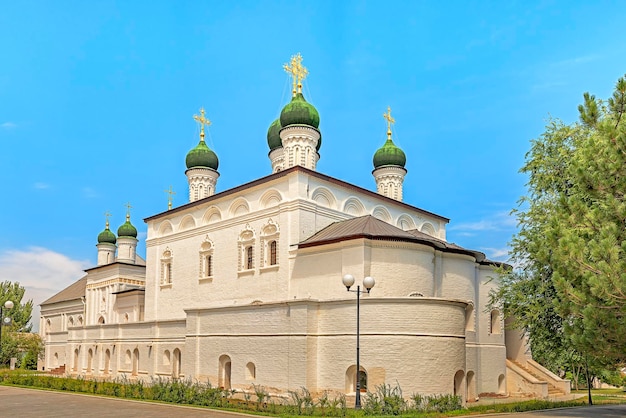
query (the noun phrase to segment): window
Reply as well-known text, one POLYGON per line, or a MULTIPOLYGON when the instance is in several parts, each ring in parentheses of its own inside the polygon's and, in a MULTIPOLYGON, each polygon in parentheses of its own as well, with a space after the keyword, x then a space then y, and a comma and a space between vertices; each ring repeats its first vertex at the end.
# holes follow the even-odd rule
POLYGON ((272 265, 276 265, 277 263, 277 244, 275 240, 274 240, 270 242, 269 247, 270 253, 269 260, 269 264, 272 265))
POLYGON ((172 267, 173 256, 172 252, 169 248, 165 248, 167 249, 162 253, 161 262, 161 285, 168 285, 172 283, 173 276, 172 267))
POLYGON ((209 277, 213 275, 212 266, 212 255, 208 255, 206 256, 205 257, 205 271, 206 276, 210 276, 209 277))
POLYGON ((238 270, 241 272, 246 272, 254 269, 255 265, 255 253, 254 249, 255 233, 248 223, 240 234, 238 240, 238 247, 239 259, 238 270))
POLYGON ((201 244, 199 254, 199 279, 205 279, 213 277, 213 242, 207 236, 204 242, 201 244))
POLYGON ((277 266, 279 261, 278 243, 279 235, 279 229, 277 224, 271 219, 269 219, 267 224, 262 227, 261 232, 261 249, 262 253, 260 259, 261 267, 266 267, 277 266))
POLYGON ((253 269, 253 248, 252 246, 248 246, 247 248, 246 246, 246 269, 253 269))

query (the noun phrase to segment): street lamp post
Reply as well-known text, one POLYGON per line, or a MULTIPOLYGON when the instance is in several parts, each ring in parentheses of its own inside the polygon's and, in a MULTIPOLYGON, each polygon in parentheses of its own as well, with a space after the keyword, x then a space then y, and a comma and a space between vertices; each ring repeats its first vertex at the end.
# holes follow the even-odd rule
POLYGON ((347 291, 356 293, 357 297, 357 311, 356 318, 357 316, 356 335, 356 369, 355 402, 355 409, 361 409, 360 389, 360 295, 365 292, 370 293, 370 290, 374 287, 375 283, 374 278, 368 276, 363 279, 363 285, 366 290, 361 290, 361 286, 358 284, 356 290, 349 290, 355 282, 355 278, 351 274, 346 274, 342 279, 343 284, 346 286, 347 291))
POLYGON ((9 310, 13 308, 14 304, 11 300, 7 300, 3 305, 0 305, 0 353, 1 355, 2 345, 2 327, 5 325, 10 325, 11 323, 11 318, 9 317, 4 318, 4 309, 9 310))

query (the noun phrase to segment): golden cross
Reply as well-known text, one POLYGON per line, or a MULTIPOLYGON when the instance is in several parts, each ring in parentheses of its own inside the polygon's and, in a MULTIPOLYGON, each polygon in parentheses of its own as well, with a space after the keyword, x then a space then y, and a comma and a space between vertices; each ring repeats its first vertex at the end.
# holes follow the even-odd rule
POLYGON ((295 60, 295 56, 292 56, 291 61, 291 65, 290 67, 288 63, 283 64, 283 69, 288 73, 290 74, 293 80, 293 89, 292 93, 294 97, 295 96, 297 92, 296 88, 297 84, 297 66, 295 60))
POLYGON ((292 92, 295 97, 296 93, 297 93, 296 86, 301 93, 302 87, 302 82, 308 74, 308 70, 302 64, 303 59, 300 53, 292 56, 290 62, 291 65, 287 64, 283 64, 283 69, 292 76, 293 82, 293 90, 292 92))
POLYGON ((130 217, 130 210, 132 207, 128 201, 124 206, 127 208, 126 220, 129 221, 130 217))
POLYGON ((395 124, 395 120, 391 115, 391 109, 389 105, 388 108, 387 113, 384 113, 383 116, 387 121, 388 127, 387 133, 389 140, 391 137, 391 125, 394 124, 395 124))
POLYGON ((171 210, 172 208, 173 195, 174 195, 177 193, 172 190, 172 186, 170 184, 169 190, 164 190, 164 192, 168 194, 168 210, 171 210))
POLYGON ((205 111, 203 107, 200 110, 200 116, 196 115, 193 115, 194 120, 195 120, 200 123, 201 127, 201 131, 200 136, 202 141, 203 140, 205 135, 204 132, 204 127, 205 125, 209 126, 211 125, 211 121, 207 118, 205 116, 205 111))
POLYGON ((109 226, 109 219, 111 216, 110 212, 108 211, 107 210, 104 214, 106 221, 106 227, 108 230, 109 226))
POLYGON ((298 89, 300 93, 302 90, 302 83, 308 74, 308 72, 307 68, 302 65, 302 57, 300 53, 299 52, 296 56, 296 63, 298 82, 298 89))

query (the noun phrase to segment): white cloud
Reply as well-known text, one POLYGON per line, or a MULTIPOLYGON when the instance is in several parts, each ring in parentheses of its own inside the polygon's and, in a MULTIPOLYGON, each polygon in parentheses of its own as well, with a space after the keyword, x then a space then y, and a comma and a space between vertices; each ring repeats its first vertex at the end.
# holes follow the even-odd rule
POLYGON ((509 247, 500 248, 496 248, 484 247, 481 249, 490 260, 499 261, 506 261, 509 257, 509 247))
POLYGON ((31 247, 25 250, 5 250, 0 253, 0 281, 18 282, 26 289, 24 301, 32 299, 35 306, 32 317, 34 329, 37 329, 39 322, 39 304, 85 275, 83 271, 91 265, 90 260, 75 260, 64 255, 42 247, 31 247))
POLYGON ((83 187, 82 190, 83 196, 87 198, 94 198, 99 197, 99 194, 93 188, 89 187, 83 187))
POLYGON ((13 129, 17 127, 17 126, 15 123, 11 122, 5 122, 1 124, 0 123, 0 127, 4 129, 13 129))
POLYGON ((50 188, 50 185, 46 183, 42 182, 37 182, 34 184, 34 188, 39 189, 46 189, 50 188))
POLYGON ((497 212, 487 218, 472 222, 462 223, 448 227, 448 230, 453 231, 465 231, 466 233, 470 231, 507 231, 515 229, 517 222, 515 216, 507 212, 497 212))

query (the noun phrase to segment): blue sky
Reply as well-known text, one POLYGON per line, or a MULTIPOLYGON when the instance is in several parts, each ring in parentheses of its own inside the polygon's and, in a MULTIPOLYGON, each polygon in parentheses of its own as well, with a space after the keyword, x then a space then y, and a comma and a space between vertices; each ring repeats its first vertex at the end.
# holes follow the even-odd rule
POLYGON ((626 44, 622 39, 626 2, 366 1, 251 1, 247 2, 187 1, 24 1, 4 3, 0 9, 0 174, 3 202, 0 208, 0 280, 20 281, 37 304, 80 277, 81 270, 96 264, 96 236, 104 227, 104 211, 111 211, 112 230, 123 224, 127 200, 132 204, 132 221, 145 239, 144 218, 167 209, 166 189, 171 185, 176 193, 174 206, 188 201, 184 157, 197 144, 199 129, 191 116, 203 105, 212 123, 207 141, 220 158, 218 192, 271 173, 266 136, 267 128, 290 98, 290 82, 281 65, 299 51, 309 72, 303 92, 320 113, 323 141, 318 171, 373 190, 372 156, 385 140, 384 112, 389 105, 396 120, 393 139, 408 155, 403 201, 450 218, 448 241, 485 252, 491 258, 505 261, 507 245, 515 231, 515 222, 508 214, 524 191, 525 178, 518 173, 532 139, 540 135, 549 115, 573 123, 584 91, 608 98, 616 80, 626 72, 626 44))

